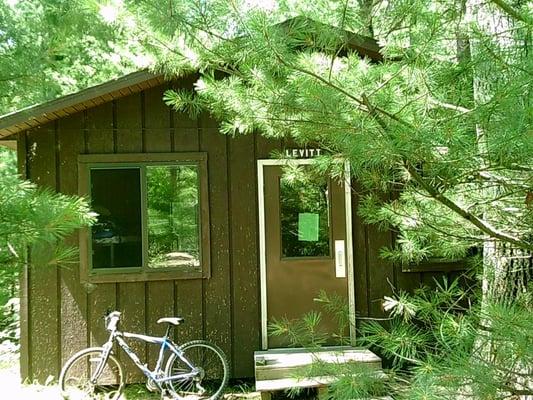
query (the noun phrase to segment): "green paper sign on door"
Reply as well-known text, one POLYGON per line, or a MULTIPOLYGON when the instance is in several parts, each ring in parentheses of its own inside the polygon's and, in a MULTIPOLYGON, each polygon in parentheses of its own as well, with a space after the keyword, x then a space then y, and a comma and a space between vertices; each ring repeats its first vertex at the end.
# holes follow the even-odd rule
POLYGON ((319 214, 315 213, 299 213, 298 220, 298 241, 318 241, 319 235, 319 214))

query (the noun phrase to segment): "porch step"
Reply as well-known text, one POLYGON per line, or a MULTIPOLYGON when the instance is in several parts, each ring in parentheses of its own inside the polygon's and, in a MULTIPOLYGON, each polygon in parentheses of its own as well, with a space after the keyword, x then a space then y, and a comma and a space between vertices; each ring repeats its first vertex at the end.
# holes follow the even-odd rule
POLYGON ((367 349, 357 348, 349 346, 338 346, 336 347, 330 347, 313 350, 305 349, 279 349, 264 351, 259 351, 254 353, 256 382, 267 380, 290 378, 294 378, 307 370, 305 369, 315 363, 343 364, 348 363, 362 363, 368 365, 372 368, 381 369, 381 359, 376 355, 367 349))
POLYGON ((324 388, 336 380, 336 376, 307 376, 311 365, 317 363, 339 364, 358 363, 367 365, 379 374, 381 370, 381 359, 376 355, 367 349, 357 348, 349 346, 339 346, 313 350, 303 349, 279 349, 254 352, 255 368, 256 390, 262 393, 262 399, 269 399, 271 392, 293 388, 302 388, 313 387, 324 388))

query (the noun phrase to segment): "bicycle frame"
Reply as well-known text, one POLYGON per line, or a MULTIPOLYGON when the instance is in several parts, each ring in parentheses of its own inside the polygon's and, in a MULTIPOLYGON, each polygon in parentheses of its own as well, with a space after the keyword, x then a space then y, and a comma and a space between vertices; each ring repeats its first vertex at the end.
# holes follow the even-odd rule
POLYGON ((168 325, 165 336, 161 337, 150 336, 115 330, 111 331, 108 341, 102 346, 104 349, 102 360, 91 378, 91 382, 95 383, 102 371, 112 350, 113 344, 116 341, 119 346, 128 356, 139 369, 143 372, 145 376, 153 381, 160 390, 164 390, 162 383, 176 379, 180 379, 184 380, 196 377, 199 373, 196 367, 184 357, 183 351, 168 338, 171 327, 168 325), (147 364, 143 364, 140 359, 123 338, 129 338, 152 344, 160 344, 160 349, 156 365, 153 371, 148 368, 147 364), (166 348, 173 353, 190 368, 192 372, 179 374, 162 378, 162 366, 164 359, 165 350, 166 348))

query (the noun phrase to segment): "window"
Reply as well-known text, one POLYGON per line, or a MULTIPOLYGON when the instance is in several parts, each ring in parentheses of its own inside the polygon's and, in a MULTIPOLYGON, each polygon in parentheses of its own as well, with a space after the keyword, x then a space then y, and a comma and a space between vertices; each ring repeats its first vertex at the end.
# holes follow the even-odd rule
POLYGON ((330 257, 330 203, 328 181, 326 177, 320 176, 309 176, 304 179, 289 179, 284 175, 280 179, 280 211, 281 233, 281 249, 283 258, 296 257, 330 257))
POLYGON ((80 245, 83 277, 92 282, 100 282, 209 277, 209 224, 207 190, 207 159, 204 153, 173 153, 167 154, 79 155, 80 193, 88 197, 92 207, 98 214, 98 220, 96 224, 82 233, 80 245))

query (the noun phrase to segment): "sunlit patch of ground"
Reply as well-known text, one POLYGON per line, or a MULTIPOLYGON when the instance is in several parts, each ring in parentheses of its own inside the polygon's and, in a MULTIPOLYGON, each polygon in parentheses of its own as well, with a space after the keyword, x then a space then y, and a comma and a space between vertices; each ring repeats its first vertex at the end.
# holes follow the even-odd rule
MULTIPOLYGON (((23 384, 20 383, 19 362, 18 354, 0 346, 0 399, 33 400, 60 400, 61 398, 57 384, 51 380, 48 384, 43 385, 27 383, 23 384)), ((151 393, 147 391, 144 385, 129 385, 120 400, 160 400, 161 396, 157 393, 151 393)), ((260 400, 260 395, 252 390, 251 386, 237 385, 230 388, 231 392, 224 396, 224 400, 260 400)))
MULTIPOLYGON (((56 383, 51 378, 49 383, 44 385, 28 383, 20 384, 19 359, 18 349, 3 342, 0 346, 0 399, 33 400, 61 400, 59 389, 56 383)), ((253 390, 253 381, 244 383, 240 382, 232 382, 227 391, 230 392, 224 395, 224 400, 259 400, 261 395, 253 390)), ((161 400, 160 393, 151 393, 147 391, 144 385, 129 385, 122 396, 120 400, 161 400)), ((293 400, 308 400, 317 398, 310 392, 291 398, 293 400)), ((290 398, 284 394, 280 392, 273 395, 273 400, 285 400, 290 398)))

